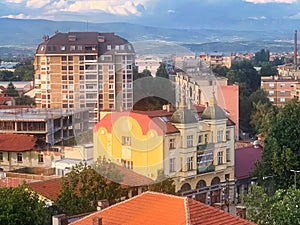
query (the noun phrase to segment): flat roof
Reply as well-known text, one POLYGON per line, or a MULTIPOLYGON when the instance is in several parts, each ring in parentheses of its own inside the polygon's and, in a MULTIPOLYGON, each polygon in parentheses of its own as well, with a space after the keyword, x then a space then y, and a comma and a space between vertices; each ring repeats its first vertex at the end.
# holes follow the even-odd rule
POLYGON ((12 109, 1 109, 0 112, 0 121, 5 121, 9 120, 18 121, 45 121, 59 118, 63 116, 72 115, 75 113, 77 113, 91 110, 89 108, 47 108, 43 109, 35 108, 16 108, 12 109))

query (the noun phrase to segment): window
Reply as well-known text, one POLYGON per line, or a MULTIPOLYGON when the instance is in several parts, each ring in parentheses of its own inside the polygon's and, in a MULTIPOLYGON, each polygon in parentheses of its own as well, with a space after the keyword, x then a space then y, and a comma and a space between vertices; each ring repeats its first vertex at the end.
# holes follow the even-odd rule
POLYGON ((175 149, 175 139, 173 138, 172 137, 169 141, 169 149, 175 149))
POLYGON ((285 87, 285 85, 286 84, 282 83, 281 82, 280 87, 285 87))
POLYGON ((123 166, 124 167, 128 169, 131 169, 132 171, 133 167, 133 161, 123 160, 122 158, 121 162, 123 166))
POLYGON ((222 142, 223 140, 223 130, 219 130, 218 132, 217 130, 217 142, 222 142))
POLYGON ((226 162, 230 162, 230 148, 226 148, 226 162))
POLYGON ((170 158, 169 171, 170 173, 175 172, 175 158, 170 158))
POLYGON ((75 51, 76 47, 75 49, 75 45, 70 45, 70 51, 75 51))
POLYGON ((274 95, 274 90, 270 90, 269 93, 269 95, 274 95))
POLYGON ((226 131, 226 139, 228 142, 231 138, 230 137, 230 131, 226 131))
POLYGON ((269 83, 269 87, 273 88, 274 87, 274 83, 269 83))
POLYGON ((65 51, 65 46, 63 44, 61 47, 60 45, 60 50, 63 51, 65 51))
POLYGON ((285 98, 280 98, 280 102, 285 102, 285 98))
POLYGON ((113 84, 109 84, 109 90, 113 90, 114 89, 114 85, 113 84))
POLYGON ((78 51, 82 51, 83 47, 82 49, 82 45, 78 45, 77 48, 78 51))
POLYGON ((197 161, 198 167, 207 166, 207 163, 211 163, 213 160, 213 154, 212 152, 204 154, 202 151, 201 153, 197 155, 197 161))
POLYGON ((285 91, 280 91, 280 94, 283 95, 285 94, 285 91))
POLYGON ((188 135, 187 138, 187 147, 192 147, 193 145, 193 135, 188 135))
POLYGON ((187 171, 189 171, 193 170, 193 157, 187 157, 187 171))
POLYGON ((109 70, 113 70, 114 68, 114 66, 113 65, 109 65, 109 70))
POLYGON ((270 102, 274 102, 274 98, 269 98, 270 102))
POLYGON ((223 163, 223 152, 218 152, 218 165, 224 164, 223 163))
POLYGON ((198 144, 202 144, 203 135, 199 135, 198 138, 198 144))
POLYGON ((84 60, 84 56, 79 56, 79 60, 82 61, 84 60))
POLYGON ((0 161, 3 161, 3 152, 0 152, 0 161))
POLYGON ((61 59, 62 61, 66 61, 67 59, 67 57, 66 56, 62 56, 61 59))
POLYGON ((43 163, 44 161, 43 154, 38 154, 38 163, 43 163))
POLYGON ((204 143, 207 144, 208 142, 208 134, 205 134, 204 137, 204 143))
POLYGON ((68 60, 71 61, 73 61, 73 56, 68 56, 68 60))
POLYGON ((131 144, 131 137, 127 136, 122 136, 122 145, 130 146, 131 144))
POLYGON ((111 45, 107 45, 107 50, 110 51, 111 49, 111 45))
POLYGON ((23 153, 17 153, 17 162, 22 162, 23 161, 22 154, 23 153))

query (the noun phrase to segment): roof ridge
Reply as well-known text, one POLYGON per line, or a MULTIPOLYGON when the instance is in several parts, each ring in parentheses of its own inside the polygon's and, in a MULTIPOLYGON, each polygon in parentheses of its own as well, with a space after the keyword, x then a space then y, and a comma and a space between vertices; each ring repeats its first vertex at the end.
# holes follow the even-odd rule
POLYGON ((186 214, 185 212, 186 216, 186 224, 189 225, 191 224, 190 217, 190 213, 189 206, 188 197, 183 197, 184 199, 184 204, 185 210, 186 214))

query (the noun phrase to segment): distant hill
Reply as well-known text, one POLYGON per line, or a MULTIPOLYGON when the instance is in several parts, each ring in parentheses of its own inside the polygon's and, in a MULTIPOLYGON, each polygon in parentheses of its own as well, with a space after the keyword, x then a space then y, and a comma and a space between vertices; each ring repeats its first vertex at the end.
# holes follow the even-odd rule
MULTIPOLYGON (((147 51, 147 41, 152 40, 159 40, 162 45, 169 46, 168 42, 176 43, 178 45, 184 45, 188 50, 195 51, 219 51, 224 52, 247 51, 250 49, 258 49, 265 48, 269 46, 273 48, 285 50, 290 50, 291 46, 290 42, 293 37, 293 32, 263 31, 248 31, 221 29, 182 29, 164 28, 145 26, 127 23, 92 23, 61 21, 35 20, 0 18, 0 46, 24 46, 35 47, 41 42, 44 35, 52 36, 57 30, 61 32, 78 31, 114 32, 118 35, 123 37, 137 45, 136 49, 141 52, 147 51), (282 42, 274 42, 274 40, 285 40, 282 42)), ((157 45, 154 49, 148 50, 153 53, 163 50, 157 45)))

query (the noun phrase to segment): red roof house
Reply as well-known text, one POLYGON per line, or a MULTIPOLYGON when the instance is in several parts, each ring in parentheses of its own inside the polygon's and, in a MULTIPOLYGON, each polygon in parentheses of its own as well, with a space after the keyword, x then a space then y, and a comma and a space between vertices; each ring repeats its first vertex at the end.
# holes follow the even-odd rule
POLYGON ((232 215, 228 213, 204 204, 186 197, 181 197, 152 192, 144 192, 144 193, 114 205, 89 215, 70 224, 73 225, 85 225, 100 224, 105 225, 109 224, 120 225, 128 224, 133 225, 150 225, 157 224, 161 225, 188 224, 222 225, 220 224, 229 225, 249 225, 254 224, 244 219, 232 215), (98 223, 92 223, 96 220, 103 220, 98 223))

